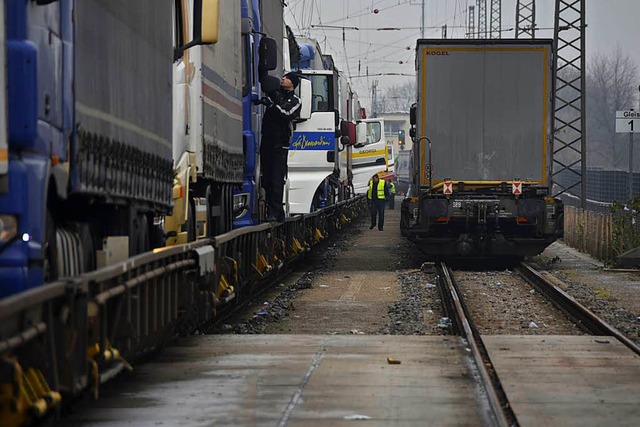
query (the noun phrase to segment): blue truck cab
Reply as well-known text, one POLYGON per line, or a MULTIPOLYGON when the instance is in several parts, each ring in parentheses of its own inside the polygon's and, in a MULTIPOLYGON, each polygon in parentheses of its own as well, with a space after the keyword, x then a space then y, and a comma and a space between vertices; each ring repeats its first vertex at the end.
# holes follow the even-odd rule
POLYGON ((6 48, 7 93, 3 103, 8 106, 7 123, 8 146, 0 152, 0 161, 6 162, 0 169, 0 297, 39 285, 44 281, 46 253, 49 249, 45 231, 49 191, 65 193, 64 177, 68 174, 68 142, 71 137, 74 119, 72 102, 73 54, 72 0, 62 0, 46 7, 26 0, 3 0, 2 7, 5 19, 0 20, 6 48))

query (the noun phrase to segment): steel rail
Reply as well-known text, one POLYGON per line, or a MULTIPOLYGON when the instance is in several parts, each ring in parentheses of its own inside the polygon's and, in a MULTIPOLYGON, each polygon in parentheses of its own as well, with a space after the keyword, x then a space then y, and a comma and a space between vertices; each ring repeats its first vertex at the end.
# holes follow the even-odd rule
POLYGON ((484 345, 479 334, 476 334, 470 323, 468 314, 455 284, 451 270, 445 263, 441 262, 438 265, 440 271, 443 299, 453 306, 452 311, 458 327, 458 333, 466 339, 469 345, 474 360, 485 389, 489 405, 496 425, 502 427, 508 427, 512 425, 508 420, 502 405, 502 401, 498 395, 494 382, 485 364, 488 357, 481 350, 481 346, 484 350, 484 345))
POLYGON ((611 336, 616 338, 635 353, 640 355, 640 347, 615 328, 577 301, 570 295, 544 277, 529 264, 522 262, 515 270, 530 284, 546 297, 557 307, 571 318, 584 330, 592 335, 611 336))

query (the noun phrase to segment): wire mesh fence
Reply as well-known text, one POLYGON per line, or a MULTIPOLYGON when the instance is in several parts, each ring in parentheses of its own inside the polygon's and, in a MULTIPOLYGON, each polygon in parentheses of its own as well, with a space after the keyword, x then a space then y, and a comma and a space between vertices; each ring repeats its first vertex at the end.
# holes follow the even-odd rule
MULTIPOLYGON (((634 173, 631 194, 629 190, 629 172, 616 170, 588 169, 586 177, 586 192, 587 196, 586 207, 582 207, 580 198, 577 194, 565 193, 560 196, 565 205, 565 243, 583 252, 587 253, 607 263, 615 263, 616 258, 625 252, 636 247, 640 246, 640 196, 640 173, 634 173)), ((578 176, 568 171, 556 177, 562 186, 566 188, 572 185, 578 176)))

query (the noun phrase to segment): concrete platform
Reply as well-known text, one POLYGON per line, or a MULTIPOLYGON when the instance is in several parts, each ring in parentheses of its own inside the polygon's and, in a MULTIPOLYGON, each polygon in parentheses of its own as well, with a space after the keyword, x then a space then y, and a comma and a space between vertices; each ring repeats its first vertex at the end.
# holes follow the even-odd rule
POLYGON ((476 384, 467 367, 465 353, 457 337, 395 336, 224 335, 191 337, 166 350, 152 362, 137 367, 135 371, 102 389, 100 400, 80 407, 77 412, 61 421, 61 425, 129 426, 286 426, 354 425, 353 418, 359 416, 371 417, 359 423, 369 426, 470 426, 483 425, 476 400, 476 384), (394 357, 402 362, 398 365, 389 365, 386 357, 394 357))
POLYGON ((576 336, 482 336, 483 340, 511 405, 521 427, 536 426, 589 427, 594 426, 640 426, 640 358, 618 341, 610 337, 576 336))

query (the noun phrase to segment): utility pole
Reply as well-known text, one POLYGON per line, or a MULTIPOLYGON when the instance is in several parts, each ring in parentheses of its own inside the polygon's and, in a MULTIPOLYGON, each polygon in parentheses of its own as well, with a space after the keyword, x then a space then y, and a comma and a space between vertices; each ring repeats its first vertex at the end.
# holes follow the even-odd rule
POLYGON ((421 38, 424 39, 425 37, 425 1, 427 0, 422 0, 422 4, 421 23, 421 38))
POLYGON ((501 38, 502 31, 501 24, 502 0, 491 0, 491 8, 490 23, 491 21, 490 30, 490 38, 495 39, 501 38))
POLYGON ((478 16, 478 37, 476 38, 484 39, 488 38, 487 35, 487 0, 477 0, 478 16))
POLYGON ((519 38, 522 36, 528 36, 531 38, 535 38, 536 17, 536 11, 535 0, 517 0, 516 11, 516 16, 515 39, 519 38))
POLYGON ((377 88, 378 82, 379 81, 375 80, 372 83, 372 117, 377 117, 377 88))
POLYGON ((586 209, 586 94, 585 90, 586 60, 586 41, 585 0, 556 0, 554 35, 554 45, 553 66, 555 77, 553 84, 551 136, 551 151, 553 156, 551 168, 551 184, 558 188, 552 190, 554 197, 578 188, 580 192, 581 207, 586 209), (564 176, 561 181, 557 178, 564 176))
POLYGON ((472 4, 468 9, 468 22, 466 38, 473 39, 475 38, 475 8, 472 4))

